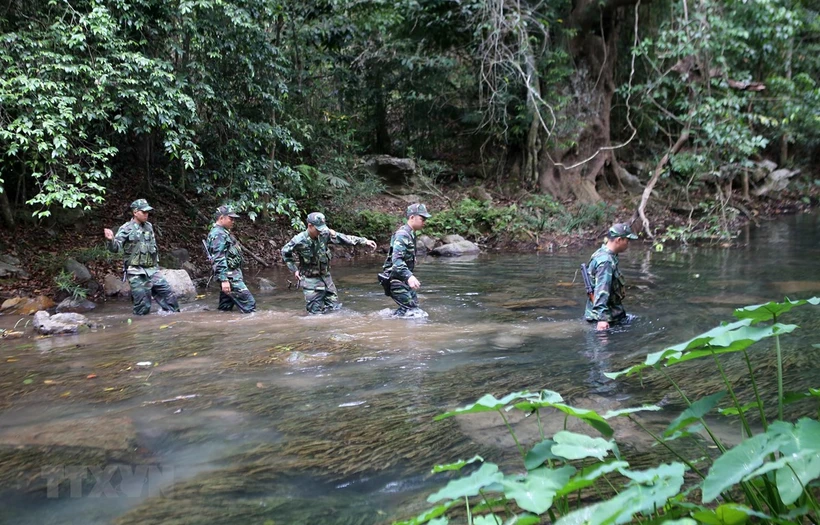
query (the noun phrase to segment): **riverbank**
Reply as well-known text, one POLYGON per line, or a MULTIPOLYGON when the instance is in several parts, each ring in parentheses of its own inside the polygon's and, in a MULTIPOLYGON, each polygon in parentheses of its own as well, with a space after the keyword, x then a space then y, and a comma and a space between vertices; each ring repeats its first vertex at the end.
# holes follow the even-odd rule
MULTIPOLYGON (((577 249, 599 242, 610 222, 630 220, 637 205, 637 196, 626 197, 595 205, 557 202, 545 196, 521 193, 514 198, 507 197, 502 192, 475 186, 467 188, 455 185, 413 195, 379 194, 335 209, 332 203, 316 207, 326 212, 331 227, 343 232, 374 238, 378 244, 377 254, 385 255, 391 232, 403 221, 403 213, 409 201, 424 201, 435 215, 423 232, 435 238, 448 234, 458 234, 479 245, 483 251, 510 253, 550 252, 577 249)), ((171 194, 160 189, 150 192, 123 187, 114 189, 108 199, 91 213, 64 209, 48 219, 21 225, 0 239, 0 252, 23 272, 0 277, 0 302, 13 297, 49 296, 57 302, 72 294, 71 276, 65 273, 65 260, 74 259, 86 267, 93 283, 104 283, 107 275, 120 275, 121 263, 105 250, 102 228, 116 228, 129 219, 129 202, 146 195, 155 210, 150 218, 156 230, 163 266, 182 267, 176 255, 187 261, 186 268, 194 279, 207 279, 209 267, 201 246, 211 224, 206 220, 215 204, 212 200, 171 194)), ((746 223, 758 224, 782 215, 809 212, 818 202, 818 185, 809 185, 798 191, 783 191, 775 197, 759 198, 734 207, 718 227, 718 218, 682 212, 668 205, 651 203, 648 211, 655 234, 653 240, 642 234, 643 242, 665 245, 677 243, 715 243, 728 247, 745 241, 735 236, 746 223)), ((247 249, 246 266, 253 271, 282 264, 280 249, 295 232, 286 217, 250 220, 245 216, 236 222, 235 233, 247 249)), ((75 282, 74 287, 94 301, 104 300, 105 292, 102 286, 84 287, 75 282)), ((362 252, 360 248, 334 247, 336 257, 348 258, 362 252)))

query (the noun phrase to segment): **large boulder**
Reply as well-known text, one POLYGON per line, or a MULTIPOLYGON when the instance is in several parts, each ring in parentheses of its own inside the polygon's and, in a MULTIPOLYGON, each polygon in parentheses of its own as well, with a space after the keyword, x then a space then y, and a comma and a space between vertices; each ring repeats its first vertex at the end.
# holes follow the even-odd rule
POLYGON ((65 299, 57 305, 56 310, 59 313, 67 313, 71 312, 78 313, 82 313, 90 311, 96 308, 96 304, 88 300, 80 298, 69 298, 71 297, 65 299))
POLYGON ((84 284, 90 281, 92 277, 90 272, 87 267, 71 257, 70 258, 65 261, 64 266, 65 271, 73 274, 75 281, 80 284, 84 284))
POLYGON ((385 155, 374 155, 365 159, 364 168, 374 174, 380 177, 391 190, 396 191, 402 191, 413 186, 417 168, 415 163, 412 159, 406 158, 398 158, 385 155))
POLYGON ((433 249, 430 253, 437 256, 451 257, 479 253, 481 249, 475 244, 470 241, 464 241, 446 244, 433 249))
POLYGON ((167 281, 176 297, 181 302, 186 302, 193 301, 196 297, 196 289, 191 278, 185 270, 177 269, 164 269, 159 272, 167 281))
POLYGON ((79 332, 82 327, 93 327, 93 325, 84 315, 77 313, 61 313, 51 316, 45 311, 38 311, 34 316, 33 324, 36 331, 44 335, 69 334, 75 334, 79 332))
POLYGON ((421 235, 417 240, 416 246, 418 251, 423 252, 427 252, 431 250, 435 247, 436 241, 431 237, 427 235, 421 235))
POLYGON ((161 263, 164 267, 172 269, 184 269, 184 264, 190 261, 190 256, 188 250, 183 248, 176 248, 165 254, 162 257, 161 263))
POLYGON ((772 192, 778 192, 784 190, 788 185, 790 178, 800 173, 800 170, 779 169, 770 173, 766 178, 764 184, 753 192, 755 196, 762 196, 772 192))
POLYGON ((446 244, 457 243, 465 241, 465 240, 462 236, 455 234, 448 234, 450 235, 446 235, 441 238, 442 244, 446 244))

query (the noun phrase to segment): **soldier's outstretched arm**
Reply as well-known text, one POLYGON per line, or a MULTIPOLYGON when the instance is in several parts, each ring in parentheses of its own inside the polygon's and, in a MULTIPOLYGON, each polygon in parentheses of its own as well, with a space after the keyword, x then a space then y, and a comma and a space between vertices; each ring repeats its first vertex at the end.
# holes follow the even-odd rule
POLYGON ((130 223, 126 223, 126 224, 120 227, 117 232, 113 237, 114 238, 108 240, 107 246, 110 252, 120 252, 129 236, 130 232, 130 223))

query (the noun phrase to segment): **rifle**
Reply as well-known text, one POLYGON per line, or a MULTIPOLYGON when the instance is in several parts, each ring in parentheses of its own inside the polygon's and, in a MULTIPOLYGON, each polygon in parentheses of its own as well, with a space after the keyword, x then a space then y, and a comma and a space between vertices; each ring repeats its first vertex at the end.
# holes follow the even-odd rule
POLYGON ((591 281, 586 265, 582 263, 580 266, 581 268, 581 274, 586 290, 588 297, 591 302, 594 302, 594 288, 591 281))
POLYGON ((207 243, 205 239, 204 240, 203 238, 202 243, 206 256, 207 259, 211 265, 212 271, 206 284, 206 289, 208 288, 211 280, 213 276, 213 258, 209 251, 207 243))

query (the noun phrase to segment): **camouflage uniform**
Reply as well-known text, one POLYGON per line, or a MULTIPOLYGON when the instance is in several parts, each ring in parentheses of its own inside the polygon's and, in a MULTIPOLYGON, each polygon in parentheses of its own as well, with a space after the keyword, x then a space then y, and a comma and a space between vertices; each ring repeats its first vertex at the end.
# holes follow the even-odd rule
MULTIPOLYGON (((215 278, 220 283, 227 281, 230 283, 230 295, 220 290, 218 309, 222 311, 232 311, 235 304, 243 314, 255 311, 256 307, 255 300, 244 282, 241 267, 243 260, 241 248, 238 244, 236 239, 229 230, 220 225, 215 224, 208 235, 207 246, 211 261, 215 278)), ((218 209, 217 214, 238 217, 230 207, 224 206, 218 209)))
MULTIPOLYGON (((113 240, 108 242, 108 249, 113 252, 124 254, 124 264, 126 273, 131 289, 131 293, 134 305, 133 310, 135 315, 146 315, 150 312, 152 295, 162 309, 177 312, 179 311, 178 301, 167 281, 159 274, 157 245, 153 228, 150 222, 140 224, 137 220, 133 219, 119 228, 113 240)), ((145 199, 140 199, 131 204, 132 210, 148 211, 152 210, 145 199)))
POLYGON ((390 296, 398 305, 395 315, 404 315, 408 310, 419 307, 417 292, 408 286, 407 282, 413 273, 415 267, 416 249, 416 242, 415 235, 411 227, 406 224, 400 227, 392 236, 387 256, 383 266, 383 274, 388 275, 390 279, 390 296))
POLYGON ((616 323, 626 318, 626 313, 622 304, 625 294, 624 279, 618 267, 619 261, 618 255, 612 253, 604 244, 591 257, 587 269, 594 288, 594 301, 586 300, 585 317, 587 321, 605 321, 611 323, 616 323))
POLYGON ((281 250, 283 260, 291 272, 300 271, 302 278, 301 282, 306 303, 306 310, 312 314, 324 313, 337 309, 341 306, 335 285, 329 272, 332 256, 328 244, 353 245, 367 244, 368 238, 342 234, 328 228, 325 224, 323 215, 318 213, 311 213, 308 217, 308 222, 316 227, 320 232, 319 236, 314 240, 307 230, 293 237, 281 250), (298 269, 296 263, 298 257, 298 269))

